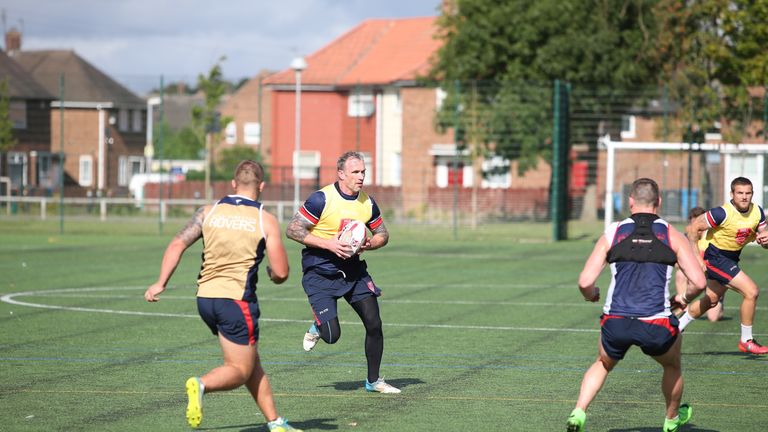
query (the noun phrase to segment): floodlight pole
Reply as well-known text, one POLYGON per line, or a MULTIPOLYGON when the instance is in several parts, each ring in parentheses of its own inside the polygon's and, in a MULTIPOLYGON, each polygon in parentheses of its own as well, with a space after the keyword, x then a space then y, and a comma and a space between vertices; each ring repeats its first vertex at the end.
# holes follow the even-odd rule
POLYGON ((294 188, 294 212, 299 210, 300 196, 300 156, 301 146, 300 142, 301 110, 301 74, 303 70, 307 68, 307 64, 304 58, 300 56, 293 59, 291 63, 291 67, 295 73, 295 147, 293 160, 294 188))

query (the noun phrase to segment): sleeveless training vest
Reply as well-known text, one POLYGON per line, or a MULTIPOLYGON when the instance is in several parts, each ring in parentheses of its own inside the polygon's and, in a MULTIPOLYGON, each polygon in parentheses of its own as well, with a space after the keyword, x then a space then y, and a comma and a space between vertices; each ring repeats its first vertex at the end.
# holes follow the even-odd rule
POLYGON ((652 229, 653 222, 659 218, 656 214, 638 213, 630 217, 634 222, 635 230, 622 239, 614 239, 614 243, 606 254, 608 263, 631 261, 641 263, 649 262, 670 265, 674 265, 677 261, 676 253, 669 246, 669 233, 668 229, 663 233, 654 233, 652 229), (661 240, 658 236, 665 236, 666 244, 661 240))

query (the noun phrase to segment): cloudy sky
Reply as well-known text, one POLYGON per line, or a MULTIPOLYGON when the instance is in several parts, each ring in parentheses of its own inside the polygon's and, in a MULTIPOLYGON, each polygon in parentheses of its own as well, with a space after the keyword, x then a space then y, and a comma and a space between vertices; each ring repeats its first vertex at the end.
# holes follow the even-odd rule
POLYGON ((207 72, 220 57, 227 56, 222 65, 225 77, 232 80, 252 76, 264 69, 279 70, 287 68, 294 56, 310 54, 366 19, 435 16, 441 0, 225 0, 220 2, 196 0, 6 0, 0 4, 4 17, 5 31, 13 27, 23 31, 22 50, 49 49, 71 49, 103 71, 138 92, 156 86, 162 74, 166 83, 181 80, 194 83, 197 74, 207 72))

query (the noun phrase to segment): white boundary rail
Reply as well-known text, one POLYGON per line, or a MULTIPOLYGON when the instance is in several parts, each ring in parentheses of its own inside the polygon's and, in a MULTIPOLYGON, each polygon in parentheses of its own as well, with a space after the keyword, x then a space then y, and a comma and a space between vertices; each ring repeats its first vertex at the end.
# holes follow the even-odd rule
MULTIPOLYGON (((160 209, 160 221, 166 222, 168 207, 177 205, 199 207, 211 203, 211 201, 200 199, 147 199, 138 201, 132 198, 64 198, 63 202, 65 206, 77 205, 98 206, 100 220, 106 221, 108 217, 108 207, 114 205, 130 205, 137 208, 156 207, 160 209)), ((11 203, 27 203, 39 205, 40 209, 39 215, 41 220, 47 219, 47 207, 49 203, 58 205, 61 200, 55 197, 26 197, 6 196, 3 197, 8 209, 7 214, 11 214, 11 203)), ((285 220, 286 210, 291 212, 293 205, 292 201, 264 201, 265 208, 274 211, 275 216, 281 221, 285 220)), ((286 217, 293 217, 292 212, 286 217)))

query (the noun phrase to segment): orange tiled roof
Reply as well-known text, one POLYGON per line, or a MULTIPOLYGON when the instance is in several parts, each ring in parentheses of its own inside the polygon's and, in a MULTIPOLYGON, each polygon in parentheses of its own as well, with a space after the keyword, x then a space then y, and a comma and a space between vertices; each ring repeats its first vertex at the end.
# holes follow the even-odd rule
MULTIPOLYGON (((365 21, 316 52, 306 57, 308 67, 302 74, 302 85, 327 85, 344 86, 386 84, 406 80, 412 80, 428 71, 430 58, 440 46, 441 42, 435 39, 436 29, 435 25, 436 17, 389 19, 371 19, 365 21)), ((271 76, 265 80, 265 84, 294 84, 295 72, 289 68, 271 76)))

